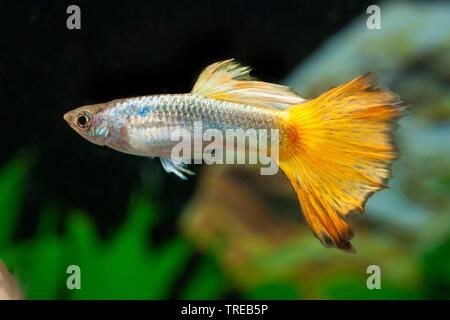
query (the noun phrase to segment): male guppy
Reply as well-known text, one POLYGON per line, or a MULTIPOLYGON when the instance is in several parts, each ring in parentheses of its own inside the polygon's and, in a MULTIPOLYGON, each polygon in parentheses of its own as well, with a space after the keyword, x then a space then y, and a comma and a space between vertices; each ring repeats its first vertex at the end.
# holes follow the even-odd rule
POLYGON ((75 131, 91 142, 109 147, 122 152, 142 156, 159 157, 166 171, 174 173, 181 177, 191 172, 180 163, 169 158, 176 142, 169 136, 173 130, 182 128, 192 133, 195 121, 201 121, 205 128, 214 128, 221 131, 229 129, 277 129, 279 133, 279 155, 275 160, 294 188, 309 226, 323 245, 349 251, 354 251, 350 242, 353 232, 343 219, 349 212, 362 211, 367 198, 373 193, 386 187, 391 163, 397 156, 392 140, 393 120, 402 116, 403 109, 397 96, 388 90, 377 87, 371 74, 360 76, 345 84, 332 88, 316 98, 305 100, 288 87, 254 80, 249 74, 250 68, 241 66, 232 60, 213 63, 201 73, 191 93, 183 94, 155 95, 115 100, 110 102, 80 107, 65 114, 64 118, 75 131))

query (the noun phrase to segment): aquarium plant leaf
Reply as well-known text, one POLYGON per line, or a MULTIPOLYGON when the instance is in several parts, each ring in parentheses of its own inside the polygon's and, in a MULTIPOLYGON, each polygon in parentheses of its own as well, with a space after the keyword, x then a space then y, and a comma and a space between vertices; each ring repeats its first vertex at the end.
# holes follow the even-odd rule
POLYGON ((24 156, 19 156, 7 163, 0 171, 0 252, 9 242, 13 234, 23 197, 23 191, 24 183, 31 161, 24 156))

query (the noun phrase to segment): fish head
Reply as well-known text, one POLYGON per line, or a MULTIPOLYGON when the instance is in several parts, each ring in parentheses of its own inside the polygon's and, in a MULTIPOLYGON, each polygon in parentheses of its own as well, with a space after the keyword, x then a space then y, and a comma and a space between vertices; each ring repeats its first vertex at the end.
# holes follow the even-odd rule
POLYGON ((88 105, 74 109, 64 114, 64 119, 70 126, 74 130, 84 138, 93 143, 100 145, 105 145, 109 134, 109 125, 103 111, 105 106, 102 104, 96 104, 92 105, 88 105))

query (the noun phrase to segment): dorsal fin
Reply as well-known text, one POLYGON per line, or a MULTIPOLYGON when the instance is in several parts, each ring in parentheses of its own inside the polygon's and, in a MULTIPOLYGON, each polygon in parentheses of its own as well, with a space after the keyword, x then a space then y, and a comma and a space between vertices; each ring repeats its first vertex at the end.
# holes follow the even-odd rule
POLYGON ((300 103, 305 100, 288 87, 280 85, 257 81, 249 75, 251 68, 246 66, 243 66, 231 59, 211 64, 202 71, 193 88, 192 93, 196 93, 216 99, 263 107, 269 107, 283 109, 291 105, 300 103))

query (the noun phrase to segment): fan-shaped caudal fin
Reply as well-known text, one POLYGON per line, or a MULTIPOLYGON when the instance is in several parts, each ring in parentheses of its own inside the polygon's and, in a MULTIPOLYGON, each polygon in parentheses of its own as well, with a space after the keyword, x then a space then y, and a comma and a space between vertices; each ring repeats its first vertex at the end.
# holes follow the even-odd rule
POLYGON ((366 200, 373 193, 383 188, 390 175, 390 164, 397 155, 392 140, 393 120, 401 116, 404 108, 400 106, 398 97, 389 91, 376 87, 372 73, 359 77, 345 84, 331 89, 315 99, 290 107, 283 113, 283 134, 281 142, 279 165, 290 181, 297 194, 305 217, 310 227, 318 239, 327 247, 335 247, 348 251, 354 251, 350 241, 353 232, 342 217, 353 210, 362 212, 366 200))

